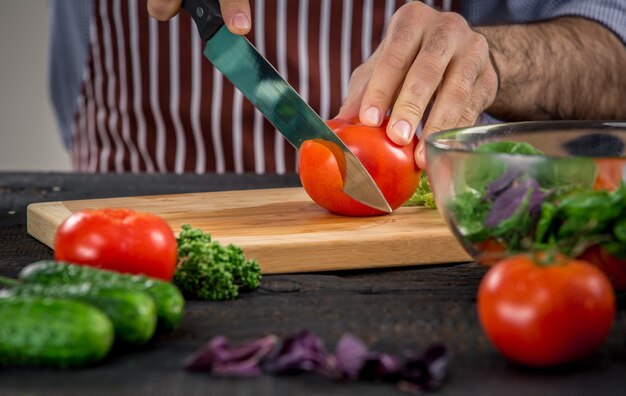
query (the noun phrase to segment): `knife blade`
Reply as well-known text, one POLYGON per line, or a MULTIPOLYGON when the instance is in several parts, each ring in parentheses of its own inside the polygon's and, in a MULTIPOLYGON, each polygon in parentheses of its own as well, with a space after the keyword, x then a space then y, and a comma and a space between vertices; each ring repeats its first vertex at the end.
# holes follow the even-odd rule
POLYGON ((351 197, 361 203, 387 213, 393 211, 371 176, 359 160, 315 112, 282 77, 277 71, 257 50, 245 37, 232 34, 226 27, 222 18, 217 0, 184 0, 181 7, 189 13, 196 23, 200 36, 205 42, 204 56, 227 78, 231 81, 254 106, 271 122, 290 144, 299 149, 303 142, 309 140, 320 139, 338 148, 332 152, 344 156, 338 159, 339 166, 345 166, 343 191, 351 197))

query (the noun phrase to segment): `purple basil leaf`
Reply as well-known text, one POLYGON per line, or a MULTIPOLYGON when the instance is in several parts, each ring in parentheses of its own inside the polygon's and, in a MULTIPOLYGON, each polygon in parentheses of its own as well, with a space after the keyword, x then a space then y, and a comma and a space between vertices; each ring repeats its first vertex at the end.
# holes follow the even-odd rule
POLYGON ((205 370, 212 374, 222 376, 259 376, 265 371, 269 373, 282 374, 305 371, 314 372, 333 379, 364 380, 396 383, 401 390, 415 394, 436 389, 441 386, 445 377, 449 355, 445 347, 439 344, 431 346, 420 354, 406 350, 403 361, 395 355, 370 351, 359 338, 347 332, 337 342, 334 355, 327 352, 321 339, 313 331, 304 330, 288 337, 278 346, 276 337, 272 335, 255 340, 237 347, 231 347, 227 338, 222 336, 215 337, 186 360, 185 367, 189 370, 205 370))
POLYGON ((405 353, 406 361, 400 372, 401 380, 407 388, 418 387, 422 390, 434 390, 441 386, 446 375, 446 370, 449 359, 449 354, 445 346, 441 344, 436 344, 431 346, 419 355, 410 350, 405 353))
POLYGON ((229 346, 228 339, 223 336, 216 336, 198 350, 184 361, 184 367, 189 370, 210 370, 217 357, 217 355, 225 353, 229 346))
POLYGON ((349 333, 346 333, 338 340, 335 351, 335 367, 339 376, 350 380, 354 380, 358 378, 359 374, 370 354, 366 345, 357 337, 349 333))
POLYGON ((487 228, 493 228, 498 226, 502 221, 511 217, 516 211, 522 203, 525 198, 528 191, 526 185, 521 184, 513 185, 496 197, 484 223, 487 228))
POLYGON ((358 377, 364 380, 375 381, 397 381, 402 365, 400 361, 396 356, 384 353, 372 352, 368 357, 358 377))
POLYGON ((422 359, 427 363, 431 379, 440 383, 443 381, 446 375, 446 371, 450 356, 446 347, 442 344, 436 344, 427 348, 422 355, 422 359))
POLYGON ((311 331, 303 330, 287 338, 280 347, 276 348, 267 358, 263 366, 267 371, 278 374, 282 374, 300 371, 315 371, 324 375, 328 375, 329 367, 329 355, 325 348, 321 339, 311 331))
POLYGON ((541 213, 541 206, 545 199, 547 194, 541 191, 539 184, 536 180, 532 179, 531 188, 533 189, 529 200, 529 210, 532 216, 535 220, 538 219, 541 213))
POLYGON ((251 359, 250 360, 239 362, 233 362, 217 363, 212 367, 211 374, 219 376, 242 377, 253 377, 262 375, 262 370, 257 360, 251 359))
POLYGON ((185 368, 189 370, 206 370, 213 374, 228 376, 256 376, 261 374, 260 361, 274 348, 277 343, 277 338, 273 334, 250 342, 237 347, 231 347, 227 338, 222 336, 215 337, 211 340, 197 352, 185 361, 185 368))
POLYGON ((500 177, 491 183, 487 186, 485 194, 485 198, 490 200, 494 200, 497 195, 498 195, 506 189, 510 187, 513 182, 522 174, 522 171, 517 169, 509 169, 500 177))
POLYGON ((529 201, 529 209, 532 214, 536 213, 540 208, 543 198, 543 194, 540 189, 539 185, 535 179, 529 179, 512 185, 498 196, 495 199, 485 221, 485 227, 490 228, 497 227, 502 221, 507 219, 514 215, 517 210, 527 197, 529 190, 532 192, 529 201))

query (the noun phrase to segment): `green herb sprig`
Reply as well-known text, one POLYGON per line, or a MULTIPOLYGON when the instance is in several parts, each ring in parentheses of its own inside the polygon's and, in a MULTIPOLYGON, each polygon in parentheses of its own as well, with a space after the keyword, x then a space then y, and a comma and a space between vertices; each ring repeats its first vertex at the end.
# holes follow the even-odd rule
POLYGON ((436 204, 434 198, 428 178, 425 173, 422 173, 417 189, 409 199, 403 206, 424 206, 430 208, 436 208, 436 204))
POLYGON ((261 278, 260 267, 256 261, 245 257, 242 249, 234 245, 223 246, 216 241, 212 241, 211 235, 197 228, 193 228, 188 224, 184 224, 177 240, 178 244, 178 262, 173 281, 187 298, 206 300, 227 300, 237 298, 241 290, 252 290, 258 288, 261 278))

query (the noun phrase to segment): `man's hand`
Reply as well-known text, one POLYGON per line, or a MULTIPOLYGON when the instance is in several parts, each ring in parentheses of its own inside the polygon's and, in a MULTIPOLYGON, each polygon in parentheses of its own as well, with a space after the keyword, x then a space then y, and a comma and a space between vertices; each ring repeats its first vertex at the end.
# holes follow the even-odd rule
MULTIPOLYGON (((222 16, 227 27, 233 34, 238 34, 243 35, 248 33, 251 28, 251 14, 249 0, 219 0, 220 8, 222 16)), ((182 0, 148 0, 147 6, 149 14, 153 17, 161 21, 167 21, 178 13, 181 7, 182 0)))
POLYGON ((398 9, 392 18, 383 40, 369 60, 355 70, 351 78, 347 97, 337 117, 350 118, 357 116, 366 125, 379 126, 388 110, 392 108, 387 133, 391 140, 400 145, 409 144, 432 99, 435 99, 423 130, 422 138, 416 150, 416 162, 422 168, 426 167, 424 147, 424 137, 433 132, 450 128, 473 125, 481 113, 494 101, 498 87, 498 78, 489 54, 489 47, 485 37, 471 29, 465 20, 458 14, 438 11, 420 2, 411 2, 398 9))

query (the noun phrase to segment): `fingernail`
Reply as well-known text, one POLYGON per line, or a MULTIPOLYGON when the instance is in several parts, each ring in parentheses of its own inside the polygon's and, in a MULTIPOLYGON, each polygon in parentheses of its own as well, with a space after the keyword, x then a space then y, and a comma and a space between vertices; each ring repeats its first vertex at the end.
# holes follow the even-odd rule
POLYGON ((380 112, 377 108, 373 107, 369 107, 364 113, 365 120, 369 123, 374 125, 378 125, 380 122, 380 112))
POLYGON ((412 133, 410 124, 406 121, 402 120, 400 120, 393 125, 393 132, 399 137, 407 141, 410 139, 412 133))
POLYGON ((242 13, 238 13, 234 15, 233 20, 233 25, 238 29, 242 30, 246 30, 250 28, 250 22, 246 15, 242 13))

